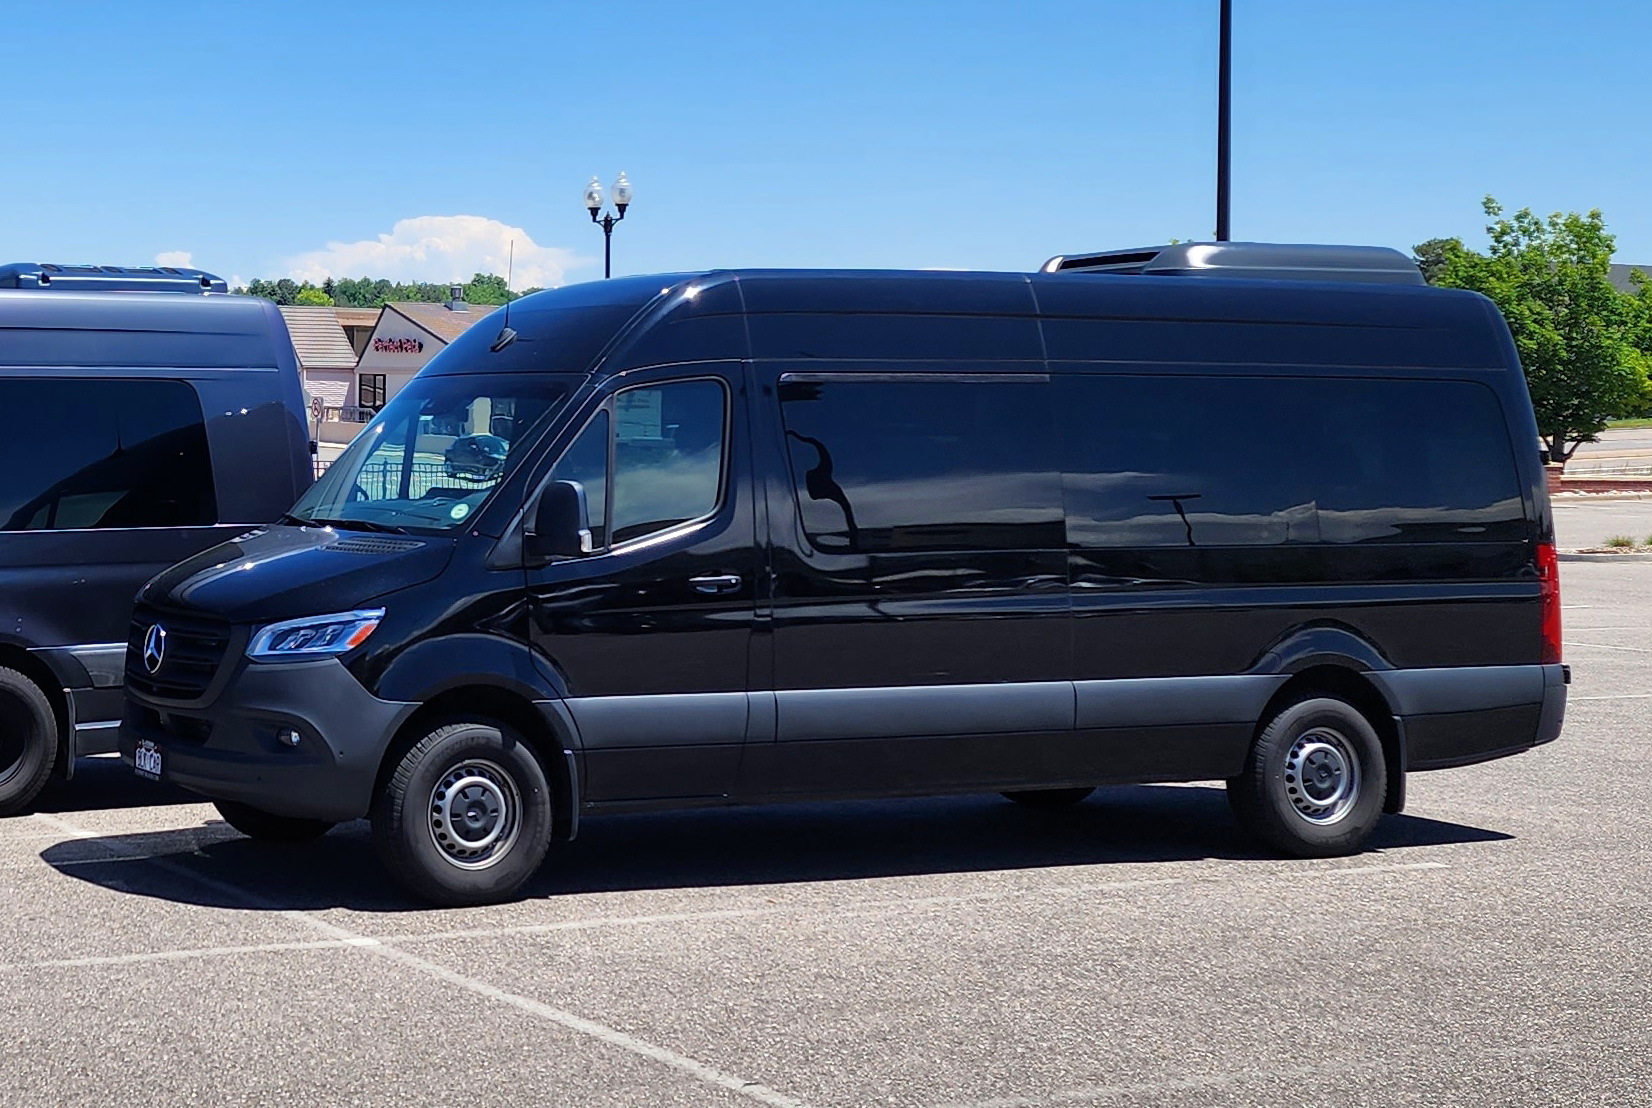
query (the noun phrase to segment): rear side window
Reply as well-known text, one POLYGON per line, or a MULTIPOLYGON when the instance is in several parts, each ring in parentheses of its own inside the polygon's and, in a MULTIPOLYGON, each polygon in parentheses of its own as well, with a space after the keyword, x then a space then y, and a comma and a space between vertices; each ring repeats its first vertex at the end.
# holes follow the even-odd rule
POLYGON ((0 378, 0 410, 7 415, 0 447, 0 527, 8 531, 197 526, 218 522, 211 463, 199 400, 192 386, 182 381, 143 380, 0 378))
POLYGON ((1524 512, 1509 438, 1499 403, 1491 390, 1473 382, 1383 379, 1090 376, 1059 381, 1069 539, 1076 547, 1218 546, 1308 543, 1512 541, 1525 537, 1524 512))
POLYGON ((823 554, 996 549, 1021 550, 1060 548, 1062 517, 1055 431, 1047 379, 1030 375, 880 375, 860 378, 844 375, 789 375, 781 380, 780 397, 791 471, 803 530, 809 543, 823 554))

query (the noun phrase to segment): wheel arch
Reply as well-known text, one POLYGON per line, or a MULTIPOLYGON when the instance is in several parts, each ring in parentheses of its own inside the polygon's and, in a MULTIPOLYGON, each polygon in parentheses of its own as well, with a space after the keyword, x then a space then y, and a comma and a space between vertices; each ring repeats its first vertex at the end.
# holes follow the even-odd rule
POLYGON ((425 735, 442 724, 468 719, 504 724, 529 743, 545 771, 553 793, 553 842, 571 839, 577 831, 580 794, 576 736, 572 733, 566 712, 556 711, 557 702, 538 699, 527 688, 494 683, 473 683, 447 687, 424 701, 404 722, 386 748, 375 776, 373 795, 378 797, 402 756, 425 735))
POLYGON ((1322 656, 1294 672, 1269 700, 1257 723, 1253 741, 1276 715, 1291 703, 1315 695, 1328 695, 1349 703, 1371 724, 1382 744, 1387 781, 1383 810, 1391 815, 1403 811, 1405 800, 1406 756, 1403 723, 1379 687, 1364 674, 1369 671, 1347 656, 1333 659, 1322 656))

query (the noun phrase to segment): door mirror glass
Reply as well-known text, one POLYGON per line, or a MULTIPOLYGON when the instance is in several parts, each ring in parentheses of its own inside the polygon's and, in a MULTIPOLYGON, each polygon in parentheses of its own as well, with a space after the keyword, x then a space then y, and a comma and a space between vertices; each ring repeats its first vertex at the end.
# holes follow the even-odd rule
POLYGON ((548 484, 542 492, 533 512, 531 529, 524 536, 525 551, 530 556, 538 558, 579 556, 591 553, 594 548, 584 487, 577 481, 557 480, 548 484))

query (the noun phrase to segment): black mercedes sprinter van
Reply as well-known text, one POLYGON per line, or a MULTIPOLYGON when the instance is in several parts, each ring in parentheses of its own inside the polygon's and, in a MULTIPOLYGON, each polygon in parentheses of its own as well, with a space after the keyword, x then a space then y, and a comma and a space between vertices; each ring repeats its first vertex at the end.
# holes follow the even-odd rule
POLYGON ((114 752, 122 707, 122 673, 133 598, 143 583, 178 560, 244 532, 249 523, 273 521, 312 481, 298 369, 286 327, 271 303, 224 295, 224 281, 198 270, 11 264, 0 267, 0 487, 0 815, 25 810, 53 771, 72 775, 75 756, 114 752))
POLYGON ((229 823, 256 837, 298 839, 365 815, 391 871, 420 895, 450 905, 505 898, 595 811, 784 800, 993 791, 1036 806, 1073 803, 1101 783, 1226 779, 1239 821, 1269 844, 1297 856, 1351 853, 1403 798, 1405 774, 1517 753, 1558 737, 1565 699, 1552 525, 1527 389, 1505 323, 1483 297, 1378 277, 1352 251, 1346 272, 1214 276, 1131 273, 727 272, 618 279, 534 294, 454 342, 396 397, 281 522, 174 566, 142 590, 128 650, 122 753, 139 770, 212 797, 229 823), (507 464, 492 474, 452 474, 442 460, 455 439, 486 432, 508 443, 507 464))

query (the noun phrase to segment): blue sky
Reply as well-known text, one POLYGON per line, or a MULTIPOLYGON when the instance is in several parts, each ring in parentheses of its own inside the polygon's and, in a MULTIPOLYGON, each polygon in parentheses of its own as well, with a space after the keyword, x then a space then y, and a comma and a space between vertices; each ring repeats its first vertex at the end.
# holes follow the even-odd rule
MULTIPOLYGON (((518 284, 600 277, 601 238, 579 203, 586 180, 628 172, 637 200, 614 239, 616 273, 747 265, 1030 269, 1050 254, 1212 235, 1217 0, 675 3, 221 3, 8 3, 0 50, 8 87, 0 129, 7 198, 0 208, 0 259, 150 263, 163 254, 233 277, 331 273, 443 280, 489 266, 517 239, 518 284)), ((1234 238, 1409 245, 1439 234, 1481 239, 1480 197, 1490 191, 1512 207, 1604 210, 1624 261, 1652 261, 1652 150, 1638 78, 1652 34, 1652 5, 1554 0, 1235 0, 1234 238)))

